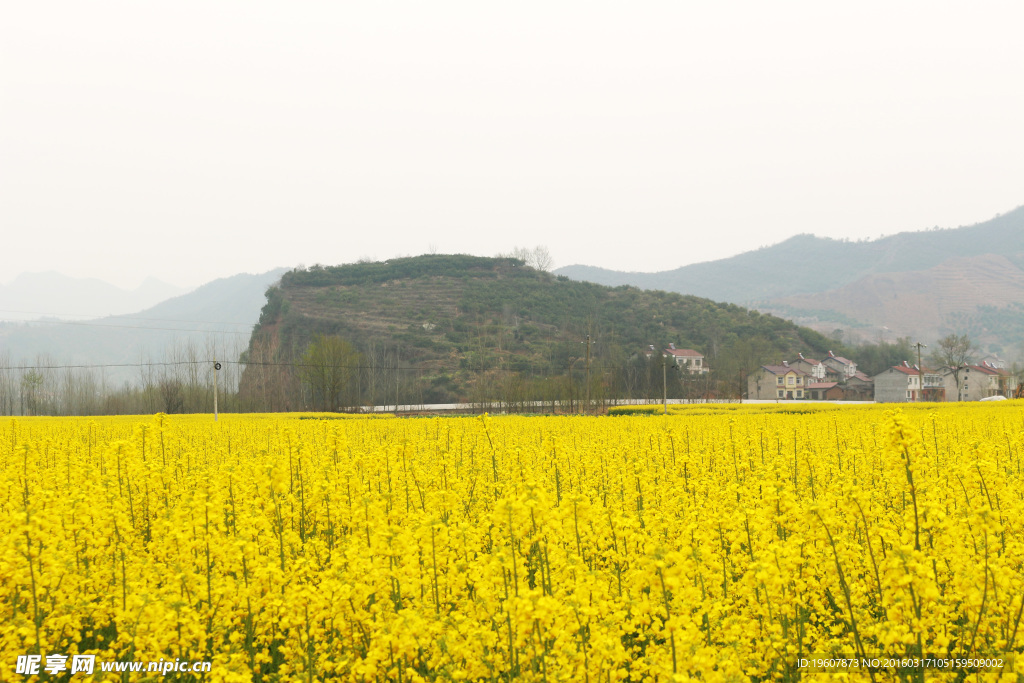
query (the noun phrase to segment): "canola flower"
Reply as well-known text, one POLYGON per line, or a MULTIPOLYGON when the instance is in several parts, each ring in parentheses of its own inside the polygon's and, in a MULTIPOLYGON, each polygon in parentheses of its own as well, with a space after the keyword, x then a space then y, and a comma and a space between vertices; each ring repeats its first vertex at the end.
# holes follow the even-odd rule
MULTIPOLYGON (((1020 653, 1024 644, 1024 405, 1007 401, 997 406, 865 407, 787 411, 754 407, 674 409, 669 416, 381 419, 297 419, 293 416, 165 416, 126 418, 23 418, 0 423, 0 679, 13 681, 16 656, 34 653, 93 654, 110 660, 209 659, 209 681, 662 681, 835 680, 798 666, 807 656, 982 657, 1020 653)), ((1024 661, 1014 661, 1005 671, 971 674, 981 680, 1018 680, 1024 661)), ((903 673, 904 680, 959 680, 955 670, 903 673)), ((860 671, 845 674, 855 680, 891 680, 892 673, 860 671)))

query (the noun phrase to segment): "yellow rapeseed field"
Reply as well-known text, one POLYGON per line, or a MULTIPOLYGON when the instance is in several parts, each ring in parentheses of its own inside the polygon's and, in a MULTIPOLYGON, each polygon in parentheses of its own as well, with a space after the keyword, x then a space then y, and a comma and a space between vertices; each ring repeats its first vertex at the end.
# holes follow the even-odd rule
POLYGON ((882 407, 691 407, 666 416, 329 419, 324 416, 152 416, 128 418, 23 418, 0 422, 0 680, 192 680, 192 674, 65 673, 29 676, 16 672, 18 657, 91 654, 99 661, 211 661, 207 681, 369 681, 480 680, 509 681, 836 680, 812 664, 821 658, 922 662, 898 672, 844 667, 853 680, 962 680, 962 668, 944 660, 1003 660, 1003 669, 976 674, 978 680, 1023 681, 1024 624, 1024 404, 1012 401, 987 405, 882 407))

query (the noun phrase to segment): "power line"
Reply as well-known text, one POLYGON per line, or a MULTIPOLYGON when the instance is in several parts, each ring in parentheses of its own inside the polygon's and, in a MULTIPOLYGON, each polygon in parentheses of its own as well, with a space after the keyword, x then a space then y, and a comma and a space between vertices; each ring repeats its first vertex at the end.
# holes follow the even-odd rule
MULTIPOLYGON (((20 323, 39 324, 59 324, 82 327, 98 327, 153 331, 184 332, 244 336, 249 336, 252 332, 245 332, 230 330, 218 330, 160 327, 152 327, 98 323, 83 322, 75 321, 53 321, 39 320, 37 321, 4 321, 5 323, 14 324, 20 323)), ((233 324, 240 325, 243 323, 223 323, 226 324, 233 324)))
POLYGON ((102 316, 79 314, 45 312, 10 309, 0 309, 0 313, 24 313, 43 316, 62 316, 87 318, 85 321, 41 320, 17 320, 5 319, 0 322, 24 323, 47 322, 45 323, 86 322, 90 320, 121 319, 157 322, 166 322, 200 324, 207 324, 253 326, 255 323, 248 323, 224 321, 192 320, 185 319, 137 317, 133 314, 110 314, 102 316))
POLYGON ((212 365, 213 361, 174 361, 169 362, 128 363, 116 364, 75 364, 53 365, 32 365, 10 366, 0 366, 0 370, 49 370, 72 369, 92 369, 115 368, 138 367, 160 367, 199 364, 208 364, 212 365))
MULTIPOLYGON (((0 365, 0 370, 49 370, 160 367, 191 365, 213 365, 214 360, 191 360, 187 361, 154 361, 134 363, 78 364, 18 365, 0 365)), ((446 368, 435 367, 397 366, 383 364, 377 365, 355 364, 333 364, 257 361, 239 361, 223 360, 219 363, 242 366, 279 367, 366 370, 374 369, 381 370, 419 371, 442 370, 446 368)), ((614 371, 629 367, 628 364, 616 365, 592 365, 591 369, 599 371, 614 371)), ((695 375, 695 379, 700 377, 695 375)))
MULTIPOLYGON (((106 317, 123 317, 130 314, 92 314, 45 312, 39 311, 33 311, 21 309, 0 309, 0 313, 15 313, 28 314, 42 316, 60 316, 72 318, 98 319, 106 317)), ((28 322, 28 320, 11 320, 9 322, 28 322)), ((10 320, 4 320, 5 323, 10 320)))
MULTIPOLYGON (((130 368, 179 366, 184 365, 208 365, 212 367, 215 361, 211 360, 192 360, 186 361, 151 362, 139 363, 83 364, 36 365, 0 366, 0 370, 46 370, 79 369, 130 368)), ((403 371, 423 371, 433 369, 423 367, 376 365, 346 365, 310 364, 282 362, 236 361, 230 361, 224 360, 219 363, 243 366, 270 366, 277 367, 351 369, 355 370, 364 369, 398 370, 403 371)))

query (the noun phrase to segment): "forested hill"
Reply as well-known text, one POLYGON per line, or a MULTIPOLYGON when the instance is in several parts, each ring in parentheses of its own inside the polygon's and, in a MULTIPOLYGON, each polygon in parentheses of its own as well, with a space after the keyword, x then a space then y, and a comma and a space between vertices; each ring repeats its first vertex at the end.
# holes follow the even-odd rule
POLYGON ((503 382, 578 382, 574 375, 584 371, 587 334, 591 340, 591 371, 608 391, 630 364, 645 363, 643 352, 648 346, 692 348, 706 354, 710 366, 723 371, 767 359, 778 360, 801 352, 821 355, 831 347, 824 336, 773 316, 696 297, 624 286, 614 288, 572 280, 529 268, 517 259, 448 255, 428 255, 387 261, 290 271, 267 294, 267 302, 251 341, 243 387, 254 396, 262 397, 269 409, 295 407, 294 392, 299 391, 298 370, 288 365, 299 360, 317 334, 335 335, 351 343, 359 353, 359 403, 388 403, 389 368, 405 368, 397 381, 422 402, 477 400, 503 382))

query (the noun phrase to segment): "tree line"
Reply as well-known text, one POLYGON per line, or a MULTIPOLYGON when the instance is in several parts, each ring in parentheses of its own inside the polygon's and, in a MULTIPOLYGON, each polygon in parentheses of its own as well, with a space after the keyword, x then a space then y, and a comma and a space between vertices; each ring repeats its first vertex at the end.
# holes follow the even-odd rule
POLYGON ((13 359, 8 350, 0 351, 0 416, 34 416, 107 415, 212 412, 214 391, 219 388, 220 409, 226 412, 242 411, 238 390, 242 369, 237 360, 242 351, 241 344, 212 336, 202 340, 188 340, 172 343, 158 355, 144 354, 136 361, 117 365, 95 366, 70 364, 46 354, 38 354, 30 359, 13 359), (214 371, 213 362, 216 358, 225 360, 219 371, 214 371))
MULTIPOLYGON (((711 372, 694 375, 663 358, 659 348, 650 355, 607 344, 594 344, 589 359, 578 343, 564 344, 538 365, 501 351, 501 338, 481 337, 455 370, 434 363, 418 364, 399 343, 373 339, 359 345, 339 335, 315 334, 294 360, 283 360, 266 337, 254 336, 248 349, 213 338, 171 344, 157 360, 147 354, 129 369, 64 365, 43 353, 28 362, 13 362, 8 352, 0 352, 0 416, 183 413, 211 413, 216 390, 221 412, 358 411, 370 406, 416 406, 440 403, 469 403, 481 410, 503 410, 513 412, 589 412, 626 400, 659 402, 663 397, 693 401, 739 399, 745 395, 747 376, 762 364, 779 362, 779 350, 764 336, 741 338, 731 335, 710 346, 705 356, 711 372), (214 359, 222 360, 220 371, 213 370, 214 359)), ((854 359, 865 373, 872 376, 891 366, 916 360, 917 349, 908 337, 850 348, 839 346, 837 352, 854 359)), ((977 350, 967 335, 950 335, 934 344, 925 357, 932 366, 961 367, 973 361, 977 350)))

